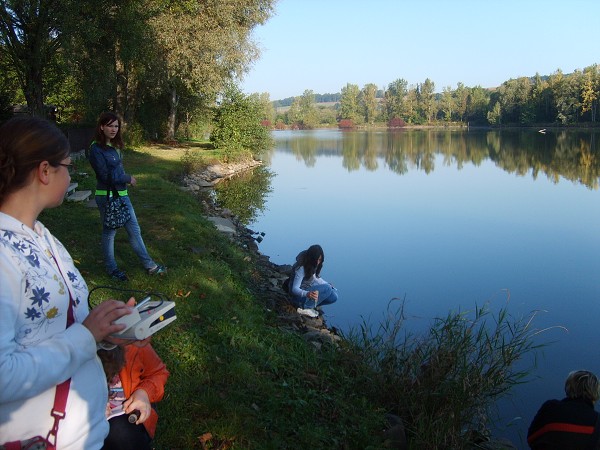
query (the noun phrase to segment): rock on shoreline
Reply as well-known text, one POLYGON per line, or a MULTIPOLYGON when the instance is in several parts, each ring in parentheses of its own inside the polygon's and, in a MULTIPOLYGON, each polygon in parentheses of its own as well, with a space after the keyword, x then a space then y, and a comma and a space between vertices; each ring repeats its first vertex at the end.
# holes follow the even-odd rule
POLYGON ((211 188, 220 182, 247 170, 252 169, 263 164, 262 162, 254 159, 249 159, 243 161, 227 164, 212 164, 205 167, 198 172, 186 175, 182 181, 183 189, 196 192, 204 188, 211 188))

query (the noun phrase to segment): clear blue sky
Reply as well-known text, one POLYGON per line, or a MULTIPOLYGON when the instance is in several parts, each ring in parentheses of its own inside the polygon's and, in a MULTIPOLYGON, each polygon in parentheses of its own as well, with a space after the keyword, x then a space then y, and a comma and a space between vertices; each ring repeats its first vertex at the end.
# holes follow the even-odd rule
POLYGON ((403 77, 411 86, 431 78, 438 93, 446 86, 454 88, 459 81, 468 86, 494 87, 509 79, 523 76, 548 75, 560 68, 565 74, 600 62, 600 41, 599 36, 600 0, 294 0, 279 0, 275 6, 275 15, 264 25, 255 29, 254 36, 262 53, 242 82, 242 90, 247 93, 268 92, 272 101, 300 95, 307 89, 319 94, 339 92, 348 82, 361 87, 372 82, 382 89, 395 80, 403 77))

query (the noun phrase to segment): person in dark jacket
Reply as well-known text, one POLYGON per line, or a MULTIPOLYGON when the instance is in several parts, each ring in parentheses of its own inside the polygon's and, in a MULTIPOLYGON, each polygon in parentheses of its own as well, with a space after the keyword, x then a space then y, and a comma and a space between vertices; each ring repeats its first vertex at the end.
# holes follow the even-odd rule
POLYGON ((149 275, 160 275, 166 273, 166 268, 156 263, 149 255, 141 235, 141 230, 127 191, 127 184, 134 186, 138 183, 135 177, 125 172, 121 157, 123 145, 121 134, 121 123, 119 117, 111 112, 105 112, 100 115, 95 132, 95 140, 91 143, 89 160, 95 172, 97 181, 95 198, 103 225, 101 243, 106 269, 109 275, 121 281, 128 281, 126 273, 118 268, 114 252, 114 241, 117 230, 109 228, 104 225, 104 219, 105 207, 113 188, 117 191, 128 207, 131 217, 124 227, 129 237, 129 242, 149 275))
POLYGON ((530 448, 534 450, 591 450, 600 448, 600 433, 599 414, 595 411, 594 406, 600 396, 600 384, 598 378, 591 372, 584 370, 570 372, 565 383, 566 398, 559 400, 554 399, 546 401, 541 407, 535 416, 528 430, 528 443, 530 448))

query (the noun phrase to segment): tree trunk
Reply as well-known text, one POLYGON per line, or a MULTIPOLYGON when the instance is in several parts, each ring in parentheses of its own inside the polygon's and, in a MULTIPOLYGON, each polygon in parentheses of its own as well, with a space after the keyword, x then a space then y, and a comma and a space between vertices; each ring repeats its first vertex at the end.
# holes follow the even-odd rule
POLYGON ((42 77, 41 69, 34 67, 26 67, 26 75, 24 93, 30 114, 37 117, 45 118, 46 114, 44 106, 43 94, 42 77))
POLYGON ((175 139, 176 116, 177 114, 178 100, 176 88, 173 85, 171 88, 171 94, 169 100, 169 113, 167 127, 167 134, 166 138, 169 142, 175 139))

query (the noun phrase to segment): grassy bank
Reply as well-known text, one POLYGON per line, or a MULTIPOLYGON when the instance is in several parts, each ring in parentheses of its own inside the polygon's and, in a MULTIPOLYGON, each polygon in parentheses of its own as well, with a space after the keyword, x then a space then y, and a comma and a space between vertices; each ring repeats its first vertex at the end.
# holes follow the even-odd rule
MULTIPOLYGON (((392 447, 386 436, 386 412, 402 417, 411 449, 472 449, 489 440, 490 407, 516 384, 526 381, 527 372, 513 368, 516 362, 535 348, 532 317, 512 318, 505 306, 494 312, 485 305, 471 311, 441 312, 425 333, 416 335, 406 332, 402 303, 381 325, 365 324, 349 332, 338 348, 315 346, 282 324, 257 280, 262 279, 257 254, 244 249, 216 230, 205 217, 198 198, 180 189, 176 179, 184 172, 219 157, 198 144, 193 147, 146 147, 125 153, 125 166, 139 181, 130 193, 147 247, 154 259, 170 268, 167 275, 156 279, 146 275, 128 244, 124 230, 118 231, 116 242, 117 260, 131 280, 124 284, 110 279, 104 272, 100 248, 101 227, 97 210, 75 202, 44 212, 40 218, 68 248, 89 285, 92 305, 107 297, 125 300, 132 295, 140 298, 143 292, 157 292, 176 302, 177 320, 156 334, 152 342, 171 372, 164 400, 156 406, 160 416, 155 445, 155 449, 380 449, 392 447)), ((93 189, 96 180, 86 160, 77 162, 77 172, 88 172, 88 176, 73 176, 80 189, 93 189)))
MULTIPOLYGON (((130 193, 147 247, 154 258, 170 269, 163 278, 150 278, 143 271, 129 245, 124 230, 117 232, 116 249, 119 264, 131 278, 126 284, 112 280, 104 273, 100 248, 100 225, 97 210, 78 203, 65 203, 58 208, 43 213, 40 218, 68 248, 90 287, 92 304, 109 297, 125 300, 132 294, 110 288, 160 292, 176 302, 177 320, 154 336, 153 344, 171 372, 164 399, 157 407, 160 416, 155 445, 157 449, 229 448, 248 449, 332 449, 339 448, 356 449, 383 448, 384 412, 367 397, 365 388, 369 375, 348 362, 345 352, 326 348, 318 351, 295 333, 281 332, 274 313, 267 310, 261 300, 250 288, 256 275, 252 258, 215 229, 203 216, 199 203, 192 195, 181 191, 173 180, 181 171, 183 149, 151 147, 126 152, 124 161, 128 172, 136 176, 138 184, 130 193)), ((86 160, 77 163, 77 172, 88 172, 88 178, 73 176, 80 189, 94 189, 94 175, 86 160)))

